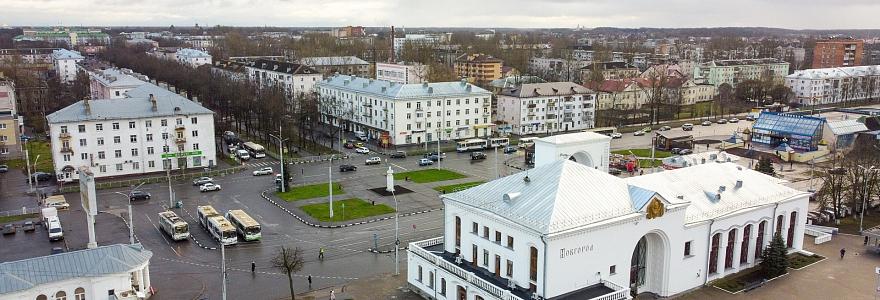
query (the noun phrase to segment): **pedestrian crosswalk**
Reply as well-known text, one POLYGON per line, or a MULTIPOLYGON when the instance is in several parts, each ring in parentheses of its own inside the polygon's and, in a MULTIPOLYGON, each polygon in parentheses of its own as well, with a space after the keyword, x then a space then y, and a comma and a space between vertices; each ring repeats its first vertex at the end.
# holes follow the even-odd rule
POLYGON ((255 162, 249 162, 245 164, 253 168, 259 168, 264 167, 277 165, 278 163, 278 161, 259 161, 255 162))

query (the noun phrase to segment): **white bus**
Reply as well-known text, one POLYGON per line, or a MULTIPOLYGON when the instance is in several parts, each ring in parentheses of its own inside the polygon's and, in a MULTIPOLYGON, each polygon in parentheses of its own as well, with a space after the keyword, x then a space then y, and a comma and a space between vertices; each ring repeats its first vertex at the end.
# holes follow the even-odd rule
POLYGON ((461 141, 457 143, 456 152, 465 152, 469 151, 482 150, 488 148, 488 141, 481 139, 466 139, 468 140, 461 141))
POLYGON ((251 157, 259 159, 259 158, 263 158, 266 156, 264 147, 258 144, 251 142, 246 142, 242 144, 242 148, 250 153, 251 157))
POLYGON ((538 139, 540 137, 525 137, 519 139, 518 146, 520 148, 525 148, 530 146, 534 144, 534 141, 538 139))
POLYGON ((505 147, 509 145, 509 138, 490 138, 489 141, 489 146, 493 148, 501 147, 505 147))
POLYGON ((209 205, 204 205, 206 206, 198 206, 197 209, 197 215, 200 225, 207 229, 208 227, 208 217, 214 216, 216 215, 220 215, 213 207, 209 205))
POLYGON ((224 245, 232 245, 237 243, 238 239, 235 228, 226 218, 221 215, 215 215, 207 217, 207 221, 208 225, 207 228, 210 233, 215 240, 224 245))
POLYGON ((261 227, 259 223, 242 210, 231 210, 227 212, 226 217, 236 229, 237 233, 243 237, 245 241, 257 241, 261 239, 261 227))
POLYGON ((178 241, 187 239, 190 235, 188 228, 188 223, 181 218, 176 215, 173 211, 164 211, 158 213, 159 217, 160 224, 163 231, 169 235, 173 240, 178 241))

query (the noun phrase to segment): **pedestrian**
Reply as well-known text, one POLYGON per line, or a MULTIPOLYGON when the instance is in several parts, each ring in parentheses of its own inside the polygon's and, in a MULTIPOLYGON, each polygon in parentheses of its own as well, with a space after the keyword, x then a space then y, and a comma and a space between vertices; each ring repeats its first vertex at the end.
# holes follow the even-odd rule
POLYGON ((845 255, 846 251, 845 247, 844 249, 843 247, 840 251, 840 259, 843 259, 845 255))
POLYGON ((319 251, 319 260, 323 261, 324 257, 324 249, 322 246, 319 251))
POLYGON ((255 271, 255 261, 252 261, 251 266, 251 272, 254 273, 255 271))
POLYGON ((642 168, 640 171, 640 175, 643 175, 644 174, 644 170, 642 168))
POLYGON ((864 240, 864 241, 863 245, 867 245, 869 240, 867 235, 866 237, 865 235, 864 240))
POLYGON ((333 290, 331 290, 330 295, 330 300, 335 300, 336 298, 335 291, 333 290))
POLYGON ((312 286, 312 276, 309 274, 307 278, 308 282, 309 290, 311 290, 312 286))

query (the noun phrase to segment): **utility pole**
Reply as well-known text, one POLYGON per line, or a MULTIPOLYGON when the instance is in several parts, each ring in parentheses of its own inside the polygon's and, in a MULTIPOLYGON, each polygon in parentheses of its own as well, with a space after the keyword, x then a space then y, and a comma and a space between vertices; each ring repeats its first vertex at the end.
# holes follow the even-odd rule
POLYGON ((227 276, 227 271, 225 261, 225 245, 222 241, 220 242, 221 246, 221 261, 222 283, 222 300, 226 300, 227 298, 227 290, 226 286, 227 276))
MULTIPOLYGON (((282 176, 282 181, 287 180, 284 176, 283 143, 289 139, 286 138, 282 138, 282 127, 283 126, 279 125, 279 135, 277 136, 270 134, 269 135, 274 138, 278 140, 279 151, 280 167, 280 173, 282 176)), ((281 193, 286 192, 286 187, 287 182, 282 182, 281 187, 281 193)))
POLYGON ((334 215, 333 208, 333 192, 332 171, 332 162, 333 156, 332 153, 329 160, 328 169, 328 174, 329 180, 328 184, 329 194, 329 217, 331 221, 334 215))
POLYGON ((132 189, 128 195, 124 194, 120 192, 114 192, 127 198, 128 204, 129 226, 130 244, 135 244, 134 234, 133 225, 134 227, 133 218, 133 212, 131 202, 131 193, 141 187, 146 182, 142 182, 137 186, 132 189))
POLYGON ((395 202, 395 242, 394 246, 395 258, 395 276, 398 276, 400 274, 399 269, 399 247, 400 243, 399 234, 399 211, 398 202, 396 198, 396 193, 392 190, 392 195, 395 202))

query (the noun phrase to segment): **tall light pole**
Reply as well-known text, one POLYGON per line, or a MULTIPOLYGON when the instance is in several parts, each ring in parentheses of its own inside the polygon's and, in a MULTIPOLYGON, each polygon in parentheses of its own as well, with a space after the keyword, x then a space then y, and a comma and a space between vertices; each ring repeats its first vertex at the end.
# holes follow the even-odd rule
POLYGON ((859 166, 865 173, 865 177, 863 181, 865 186, 865 193, 863 197, 863 202, 861 207, 860 218, 860 234, 863 230, 863 223, 864 213, 866 206, 867 198, 869 194, 869 189, 870 187, 868 183, 868 177, 870 173, 877 171, 874 166, 870 166, 870 168, 866 168, 860 164, 859 166))
MULTIPOLYGON (((163 158, 163 159, 167 160, 167 166, 165 166, 166 172, 166 177, 168 185, 169 199, 169 209, 173 208, 174 206, 173 192, 171 182, 170 176, 170 172, 172 167, 172 160, 169 158, 163 158)), ((170 153, 170 148, 168 145, 168 140, 169 134, 166 126, 162 130, 165 147, 169 151, 164 151, 165 155, 170 153)), ((163 164, 164 166, 164 161, 163 164)))
MULTIPOLYGON (((278 140, 279 153, 280 165, 280 173, 282 176, 282 181, 285 181, 284 174, 283 147, 283 143, 290 138, 282 138, 282 128, 279 124, 279 135, 277 136, 270 134, 268 135, 278 140)), ((285 187, 287 182, 281 182, 281 192, 287 192, 285 187)))
POLYGON ((127 195, 123 193, 119 192, 113 192, 115 193, 124 196, 128 202, 129 227, 130 243, 131 244, 135 244, 133 226, 134 228, 133 217, 133 212, 131 202, 131 192, 135 191, 142 186, 146 182, 142 182, 131 190, 129 194, 127 195))
POLYGON ((333 155, 331 154, 329 159, 328 170, 328 174, 329 180, 328 184, 329 196, 329 218, 332 222, 333 215, 334 217, 333 206, 333 192, 332 171, 332 163, 333 155))
POLYGON ((395 259, 395 276, 400 275, 399 268, 399 247, 400 243, 399 234, 399 211, 398 202, 396 198, 396 193, 392 190, 392 196, 395 202, 395 241, 394 245, 395 259))

